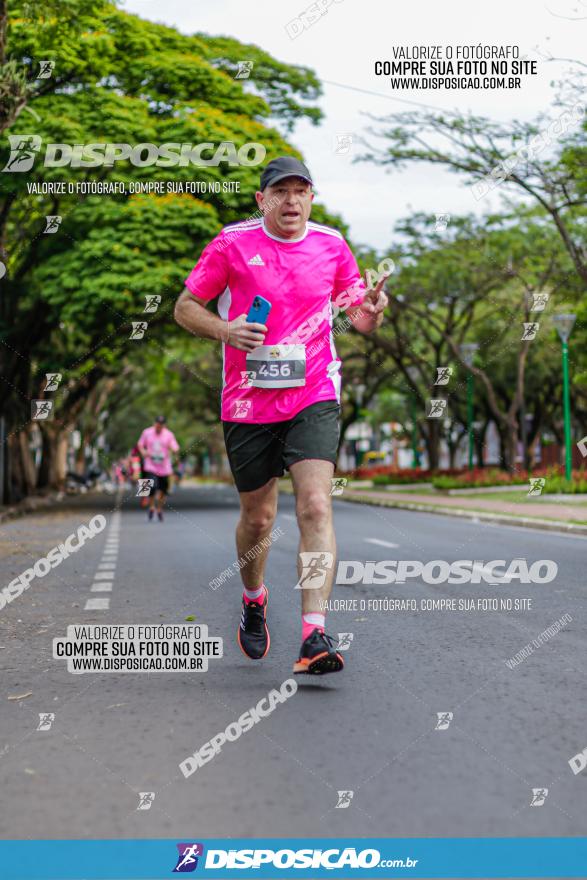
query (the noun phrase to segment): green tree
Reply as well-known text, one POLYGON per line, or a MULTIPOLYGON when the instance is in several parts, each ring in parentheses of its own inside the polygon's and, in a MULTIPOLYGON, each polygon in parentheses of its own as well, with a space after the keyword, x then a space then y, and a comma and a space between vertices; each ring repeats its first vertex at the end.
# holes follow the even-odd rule
MULTIPOLYGON (((64 381, 54 398, 54 421, 43 425, 43 462, 39 475, 40 485, 53 485, 64 476, 63 440, 106 380, 119 377, 136 356, 137 346, 149 347, 152 359, 163 358, 170 335, 179 332, 169 317, 178 291, 206 242, 226 223, 251 213, 259 168, 238 164, 141 168, 126 162, 92 165, 92 153, 84 151, 80 166, 48 167, 37 161, 31 172, 4 173, 0 210, 1 257, 8 267, 0 303, 1 368, 0 407, 7 415, 11 467, 8 486, 14 498, 30 489, 30 464, 27 460, 31 399, 51 395, 43 389, 45 372, 62 372, 64 381), (94 181, 129 184, 136 180, 179 184, 194 180, 217 189, 205 195, 167 192, 155 195, 98 197, 75 192, 76 184, 94 181), (130 339, 132 321, 142 320, 146 294, 163 298, 156 314, 151 316, 144 341, 130 339), (47 215, 62 217, 57 234, 44 234, 47 215), (43 193, 42 184, 65 182, 64 193, 43 193)), ((278 112, 286 126, 304 115, 317 122, 320 113, 308 103, 320 92, 314 74, 304 68, 284 65, 257 49, 251 83, 234 78, 234 59, 239 53, 238 42, 179 34, 175 29, 147 22, 108 3, 85 0, 51 0, 41 8, 27 3, 13 3, 6 28, 6 7, 0 8, 5 63, 25 73, 28 85, 22 102, 6 115, 9 133, 22 139, 33 134, 44 143, 85 144, 139 144, 262 143, 268 159, 281 153, 299 155, 267 121, 278 112), (42 60, 53 61, 51 77, 35 81, 42 60)), ((5 167, 10 157, 8 145, 1 145, 0 160, 5 167)), ((197 365, 200 343, 193 343, 191 359, 197 365)), ((251 47, 243 47, 241 55, 250 56, 251 47)))
MULTIPOLYGON (((533 311, 533 294, 548 292, 550 309, 567 283, 571 262, 551 228, 523 210, 508 217, 487 218, 480 222, 470 218, 453 218, 449 232, 436 232, 433 218, 418 214, 398 226, 404 245, 397 259, 398 269, 388 285, 390 296, 389 319, 373 338, 374 344, 391 358, 401 379, 393 386, 417 397, 420 409, 419 428, 425 440, 431 468, 437 467, 444 420, 426 418, 430 398, 443 397, 448 400, 447 418, 463 426, 466 422, 464 395, 467 370, 477 378, 477 409, 485 425, 493 418, 502 438, 502 458, 504 466, 514 469, 520 428, 520 412, 532 406, 525 393, 527 363, 532 356, 552 364, 556 349, 547 310, 539 319, 533 311), (463 356, 462 345, 472 342, 480 345, 475 363, 470 367, 463 356), (455 373, 447 386, 436 386, 437 368, 452 366, 455 373), (536 340, 522 339, 525 324, 541 321, 541 331, 536 340)), ((453 433, 450 425, 446 439, 453 433)))

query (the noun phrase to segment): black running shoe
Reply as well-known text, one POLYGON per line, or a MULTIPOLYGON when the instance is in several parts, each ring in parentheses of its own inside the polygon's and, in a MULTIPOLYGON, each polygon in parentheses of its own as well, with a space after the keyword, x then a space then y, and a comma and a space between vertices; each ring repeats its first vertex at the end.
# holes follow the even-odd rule
POLYGON ((343 657, 334 648, 335 639, 316 628, 302 643, 299 659, 294 663, 293 672, 297 674, 325 674, 339 671, 343 669, 344 665, 343 657))
POLYGON ((268 592, 266 588, 263 602, 246 602, 243 596, 241 620, 237 634, 237 641, 244 654, 251 659, 262 659, 268 653, 270 645, 270 638, 266 620, 266 612, 268 601, 268 592))

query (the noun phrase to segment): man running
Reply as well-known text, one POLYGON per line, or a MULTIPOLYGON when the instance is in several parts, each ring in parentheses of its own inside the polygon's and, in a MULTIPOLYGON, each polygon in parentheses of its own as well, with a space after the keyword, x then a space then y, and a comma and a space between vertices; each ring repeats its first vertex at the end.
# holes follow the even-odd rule
POLYGON ((154 480, 149 497, 148 519, 152 521, 156 512, 159 521, 163 523, 163 508, 169 487, 169 477, 173 472, 171 453, 179 452, 179 446, 174 435, 165 425, 166 420, 164 416, 160 415, 156 419, 154 424, 143 431, 138 443, 138 448, 143 460, 144 474, 145 478, 154 480))
POLYGON ((263 578, 268 550, 262 542, 271 532, 277 508, 278 479, 288 468, 292 479, 300 537, 298 560, 298 584, 302 599, 302 644, 294 673, 320 674, 338 671, 345 665, 331 638, 324 633, 326 601, 331 593, 334 571, 335 545, 331 505, 331 489, 339 438, 341 365, 333 344, 333 306, 343 309, 358 331, 369 334, 381 324, 387 299, 383 292, 384 276, 372 290, 363 283, 354 257, 339 231, 309 221, 313 197, 311 175, 304 164, 291 156, 271 160, 262 173, 256 201, 264 218, 229 225, 206 247, 188 279, 174 311, 177 322, 195 335, 223 342, 222 419, 227 453, 240 498, 241 510, 236 539, 244 589, 241 620, 236 640, 250 659, 262 659, 271 647, 266 615, 269 594, 263 578), (272 305, 265 323, 246 322, 253 301, 260 296, 272 305), (219 295, 218 316, 207 310, 206 305, 219 295))

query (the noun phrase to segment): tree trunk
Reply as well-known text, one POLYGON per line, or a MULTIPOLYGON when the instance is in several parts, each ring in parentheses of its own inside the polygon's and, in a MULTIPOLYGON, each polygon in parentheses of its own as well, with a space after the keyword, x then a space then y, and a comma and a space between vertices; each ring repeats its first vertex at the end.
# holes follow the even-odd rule
POLYGON ((427 428, 424 432, 424 438, 428 456, 429 470, 437 470, 439 465, 439 455, 440 429, 439 420, 430 418, 427 422, 427 428))
POLYGON ((31 493, 35 484, 35 470, 34 465, 28 444, 28 432, 20 431, 9 435, 7 442, 7 495, 6 502, 11 503, 17 503, 31 493))
POLYGON ((66 458, 68 435, 68 431, 44 425, 41 429, 42 435, 42 455, 37 484, 38 489, 58 489, 63 487, 66 474, 66 458))
POLYGON ((503 445, 504 461, 504 465, 509 473, 514 473, 516 469, 516 460, 518 448, 518 428, 517 421, 514 419, 508 421, 504 427, 503 445))
POLYGON ((536 457, 537 459, 537 448, 540 438, 540 434, 536 433, 532 440, 530 442, 528 448, 528 466, 530 471, 535 468, 537 464, 536 457))
POLYGON ((455 460, 456 452, 458 447, 458 443, 454 443, 450 437, 447 441, 449 456, 449 468, 454 470, 455 464, 455 460))
POLYGON ((452 431, 449 431, 446 439, 449 455, 449 468, 454 470, 456 457, 464 438, 468 442, 467 430, 464 430, 459 432, 455 440, 452 439, 452 431))
POLYGON ((29 446, 30 438, 28 430, 24 430, 18 433, 18 442, 20 449, 20 457, 22 464, 24 483, 26 490, 26 494, 30 494, 34 489, 36 482, 36 470, 29 446))
POLYGON ((86 446, 90 444, 90 432, 80 432, 80 446, 75 453, 75 471, 80 476, 84 476, 86 469, 86 463, 85 454, 86 446))
POLYGON ((485 440, 489 424, 489 420, 486 420, 483 425, 480 431, 474 433, 474 445, 476 461, 476 468, 484 468, 483 454, 485 445, 485 440))

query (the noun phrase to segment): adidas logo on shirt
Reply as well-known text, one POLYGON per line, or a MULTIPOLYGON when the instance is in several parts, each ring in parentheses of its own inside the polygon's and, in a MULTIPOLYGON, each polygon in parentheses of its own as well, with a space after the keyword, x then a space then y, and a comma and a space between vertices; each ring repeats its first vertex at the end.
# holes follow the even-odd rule
POLYGON ((259 254, 257 254, 250 259, 249 258, 248 265, 264 266, 264 262, 262 258, 259 254))

